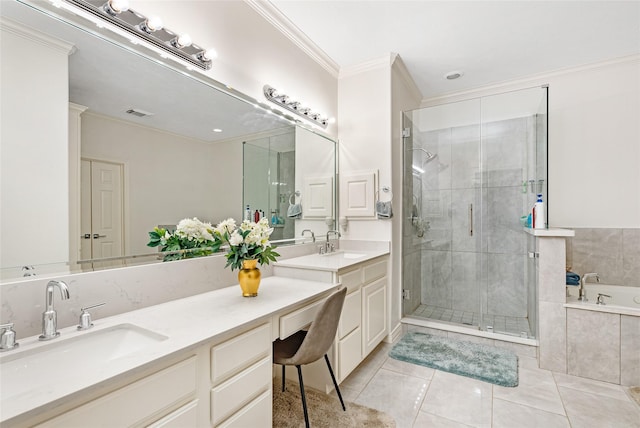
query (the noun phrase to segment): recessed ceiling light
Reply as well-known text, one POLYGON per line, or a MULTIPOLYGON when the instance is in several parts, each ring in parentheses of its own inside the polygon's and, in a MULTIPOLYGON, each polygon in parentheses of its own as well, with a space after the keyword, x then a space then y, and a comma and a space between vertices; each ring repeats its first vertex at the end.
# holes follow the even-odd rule
POLYGON ((216 128, 212 130, 214 131, 213 132, 217 133, 221 133, 222 131, 222 129, 216 128))
POLYGON ((464 73, 461 71, 452 71, 447 73, 443 76, 448 80, 454 80, 459 78, 463 76, 464 73))

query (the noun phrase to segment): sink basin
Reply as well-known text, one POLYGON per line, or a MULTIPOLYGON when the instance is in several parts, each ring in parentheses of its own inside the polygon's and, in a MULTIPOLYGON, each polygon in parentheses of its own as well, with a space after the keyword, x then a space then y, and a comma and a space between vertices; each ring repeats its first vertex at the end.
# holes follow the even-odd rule
POLYGON ((365 255, 367 254, 359 253, 354 253, 346 252, 342 254, 345 259, 355 259, 359 258, 367 256, 365 255))
POLYGON ((77 374, 84 367, 91 370, 99 370, 114 360, 128 355, 152 345, 164 341, 167 337, 131 324, 121 324, 99 331, 78 332, 76 337, 66 339, 62 337, 32 349, 23 351, 17 350, 15 354, 6 354, 0 361, 0 381, 3 399, 19 396, 32 390, 35 384, 45 381, 49 383, 64 382, 70 374, 77 374))
POLYGON ((336 257, 340 256, 341 257, 345 259, 354 259, 361 258, 366 256, 366 254, 362 253, 348 252, 340 250, 337 251, 323 254, 323 256, 336 257))

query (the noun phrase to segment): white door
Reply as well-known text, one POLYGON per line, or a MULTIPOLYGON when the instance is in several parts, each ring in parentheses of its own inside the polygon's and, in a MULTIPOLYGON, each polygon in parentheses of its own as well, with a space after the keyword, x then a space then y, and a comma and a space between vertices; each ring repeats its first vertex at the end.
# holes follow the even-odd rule
MULTIPOLYGON (((81 245, 81 253, 82 259, 94 259, 123 256, 123 165, 114 163, 83 159, 81 163, 81 245)), ((112 267, 121 263, 117 262, 106 264, 112 267)), ((104 263, 99 267, 107 267, 104 263)))

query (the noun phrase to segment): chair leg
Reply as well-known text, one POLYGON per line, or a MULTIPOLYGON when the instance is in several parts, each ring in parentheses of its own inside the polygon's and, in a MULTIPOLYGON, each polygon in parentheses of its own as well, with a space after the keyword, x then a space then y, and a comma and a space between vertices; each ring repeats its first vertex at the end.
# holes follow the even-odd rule
POLYGON ((340 390, 336 380, 329 360, 327 354, 325 354, 324 357, 328 367, 331 377, 342 406, 344 412, 346 409, 340 390))
POLYGON ((284 365, 282 365, 282 392, 285 392, 285 382, 286 366, 284 365))
POLYGON ((301 366, 300 365, 296 365, 296 367, 298 371, 299 382, 302 401, 305 420, 305 424, 306 428, 310 427, 307 408, 306 399, 303 382, 301 366))

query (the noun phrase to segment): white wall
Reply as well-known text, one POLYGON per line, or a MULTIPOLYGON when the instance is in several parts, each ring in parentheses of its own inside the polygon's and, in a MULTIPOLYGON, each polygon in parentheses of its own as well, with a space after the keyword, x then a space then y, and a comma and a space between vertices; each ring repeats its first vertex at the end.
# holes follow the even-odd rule
POLYGON ((151 252, 146 246, 149 231, 159 224, 177 224, 181 219, 195 217, 215 224, 228 217, 241 218, 242 190, 242 145, 236 141, 225 143, 208 143, 160 131, 139 125, 94 114, 88 112, 82 113, 82 141, 81 156, 87 158, 125 164, 125 222, 129 237, 127 254, 141 254, 151 252))
POLYGON ((402 307, 403 302, 402 297, 402 223, 405 216, 402 209, 403 185, 403 162, 404 148, 402 135, 403 123, 403 112, 417 108, 420 103, 421 94, 400 57, 398 56, 392 64, 392 95, 391 99, 392 121, 391 144, 393 177, 392 178, 392 187, 394 191, 392 228, 391 255, 391 280, 389 293, 390 311, 389 315, 390 325, 390 333, 394 333, 393 329, 398 325, 403 314, 402 307))
MULTIPOLYGON (((3 268, 16 266, 54 264, 67 261, 69 257, 68 200, 68 96, 67 61, 71 46, 32 31, 25 31, 19 27, 3 20, 1 35, 1 111, 2 123, 0 139, 1 175, 1 205, 0 256, 3 268), (42 72, 41 64, 46 64, 46 73, 42 72)), ((48 269, 44 265, 40 271, 48 269)))
MULTIPOLYGON (((392 188, 391 151, 391 55, 381 59, 367 63, 352 69, 341 71, 338 96, 339 110, 339 171, 340 175, 371 170, 378 170, 377 190, 388 185, 396 196, 400 197, 401 190, 392 188)), ((387 241, 391 241, 391 222, 386 220, 349 218, 348 229, 342 236, 347 239, 387 241)), ((341 213, 339 217, 345 216, 341 213)))
POLYGON ((563 71, 536 76, 448 96, 424 100, 421 107, 430 106, 549 83, 549 223, 551 227, 640 228, 640 119, 640 55, 563 71))

